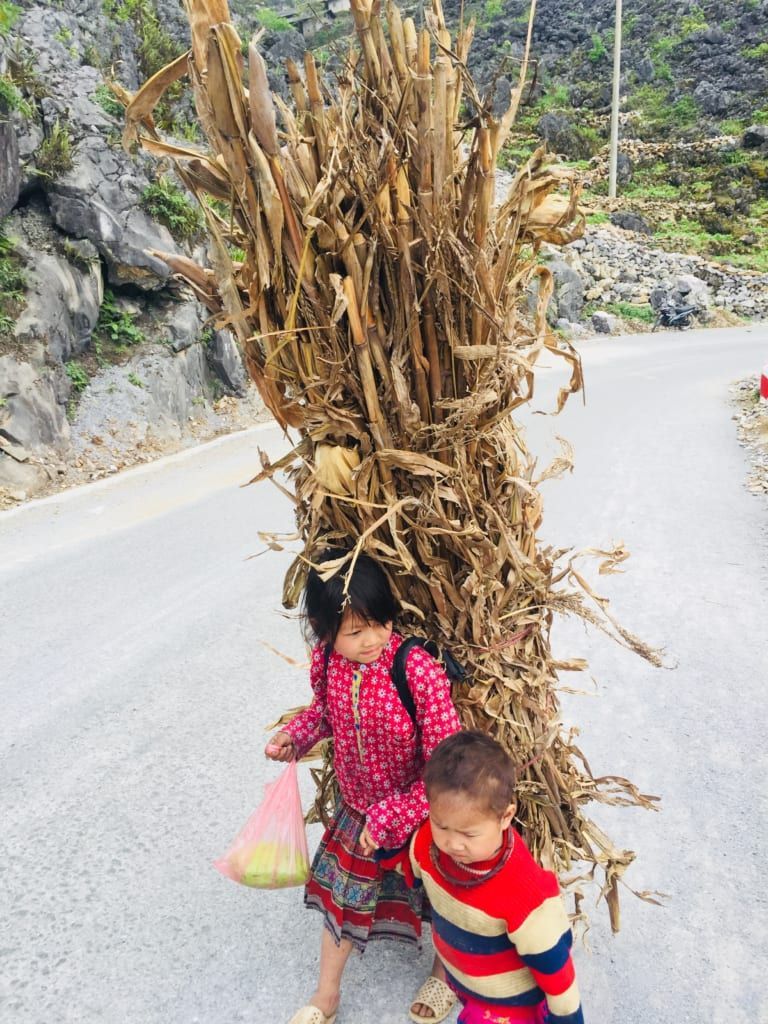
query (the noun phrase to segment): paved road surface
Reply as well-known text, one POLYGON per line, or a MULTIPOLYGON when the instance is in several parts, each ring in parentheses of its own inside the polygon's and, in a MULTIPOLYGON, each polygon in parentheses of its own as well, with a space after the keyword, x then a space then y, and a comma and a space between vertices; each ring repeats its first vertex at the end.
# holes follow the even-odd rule
MULTIPOLYGON (((296 624, 280 612, 280 580, 289 556, 274 554, 247 560, 261 548, 258 529, 292 530, 291 506, 273 487, 238 488, 257 465, 257 445, 276 453, 284 442, 273 428, 243 434, 121 477, 0 515, 1 661, 0 1019, 17 1024, 233 1024, 240 1021, 284 1023, 309 989, 317 960, 317 919, 301 909, 297 891, 257 894, 223 880, 210 867, 275 771, 261 758, 262 726, 306 696, 305 674, 270 652, 265 642, 300 660, 304 656, 296 624)), ((570 623, 557 623, 554 642, 563 653, 589 656, 599 697, 567 698, 565 713, 582 727, 582 745, 596 773, 615 772, 664 797, 664 814, 611 810, 598 816, 614 836, 639 852, 628 883, 671 894, 665 910, 647 906, 625 893, 623 933, 612 939, 600 911, 577 961, 590 1024, 744 1024, 768 1020, 762 951, 767 928, 763 876, 766 819, 764 715, 768 616, 766 503, 743 490, 745 468, 726 401, 727 384, 765 363, 767 332, 758 328, 585 342, 588 403, 571 402, 561 418, 530 417, 531 442, 544 452, 555 429, 576 445, 577 469, 566 481, 546 484, 546 534, 559 544, 598 544, 622 538, 634 553, 625 576, 600 580, 622 621, 666 649, 677 670, 662 672, 570 623)), ((430 955, 387 946, 351 963, 340 1024, 397 1024, 430 955)), ((546 372, 537 403, 548 407, 559 378, 546 372)))

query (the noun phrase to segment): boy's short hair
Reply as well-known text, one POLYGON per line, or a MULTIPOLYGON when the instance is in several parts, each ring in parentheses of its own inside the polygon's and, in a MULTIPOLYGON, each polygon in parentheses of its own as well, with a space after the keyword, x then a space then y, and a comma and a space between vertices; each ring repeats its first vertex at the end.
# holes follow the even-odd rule
POLYGON ((437 745, 425 767, 423 775, 427 796, 430 802, 444 793, 462 793, 471 800, 484 805, 488 810, 501 817, 514 802, 517 779, 513 762, 502 746, 488 735, 478 731, 467 730, 452 734, 437 745))

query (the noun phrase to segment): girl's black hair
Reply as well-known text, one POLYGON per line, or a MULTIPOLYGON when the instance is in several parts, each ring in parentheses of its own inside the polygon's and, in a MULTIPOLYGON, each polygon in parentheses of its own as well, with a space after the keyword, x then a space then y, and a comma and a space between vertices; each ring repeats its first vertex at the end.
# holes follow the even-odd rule
MULTIPOLYGON (((344 593, 346 578, 349 571, 349 561, 345 562, 333 577, 324 582, 315 569, 310 569, 304 591, 302 612, 305 622, 316 639, 326 643, 334 643, 347 607, 363 620, 384 625, 396 619, 399 607, 383 569, 374 559, 362 553, 357 559, 349 582, 348 593, 344 593)), ((319 564, 343 558, 350 553, 340 547, 326 550, 314 560, 319 564)))

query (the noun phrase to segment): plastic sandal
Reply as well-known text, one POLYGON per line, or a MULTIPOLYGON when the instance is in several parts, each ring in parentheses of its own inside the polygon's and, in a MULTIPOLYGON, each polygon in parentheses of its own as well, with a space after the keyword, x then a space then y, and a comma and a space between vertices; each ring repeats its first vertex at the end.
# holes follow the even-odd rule
POLYGON ((337 1013, 327 1016, 317 1007, 310 1005, 306 1005, 297 1011, 288 1024, 335 1024, 337 1013))
POLYGON ((410 1009, 409 1014, 410 1019, 418 1024, 437 1024, 445 1019, 452 1009, 456 1002, 456 996, 447 984, 437 978, 429 976, 421 987, 412 1001, 411 1005, 418 1003, 428 1006, 432 1010, 434 1015, 430 1017, 417 1014, 410 1009))

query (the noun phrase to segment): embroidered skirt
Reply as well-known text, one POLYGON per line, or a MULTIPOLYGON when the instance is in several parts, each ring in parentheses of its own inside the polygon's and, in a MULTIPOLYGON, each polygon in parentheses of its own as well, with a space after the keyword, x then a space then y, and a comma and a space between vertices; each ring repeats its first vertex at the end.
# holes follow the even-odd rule
POLYGON ((401 875, 384 869, 360 848, 359 839, 365 825, 365 816, 342 802, 321 841, 310 870, 310 877, 305 889, 304 906, 319 910, 324 916, 324 922, 338 944, 342 938, 350 940, 355 948, 362 952, 370 940, 387 939, 420 944, 422 922, 429 919, 428 902, 422 888, 409 889, 401 875))

